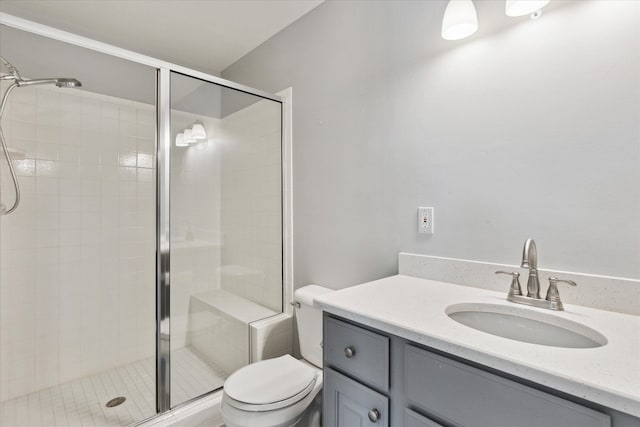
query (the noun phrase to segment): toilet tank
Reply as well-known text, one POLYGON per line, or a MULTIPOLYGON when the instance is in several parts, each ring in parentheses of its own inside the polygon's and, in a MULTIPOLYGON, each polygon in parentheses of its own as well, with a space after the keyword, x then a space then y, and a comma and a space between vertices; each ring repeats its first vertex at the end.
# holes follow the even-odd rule
POLYGON ((333 291, 327 288, 316 285, 309 285, 299 289, 294 292, 294 301, 299 303, 299 308, 296 303, 295 315, 300 346, 300 351, 303 358, 307 361, 318 367, 322 367, 322 310, 313 306, 314 299, 318 296, 333 291))

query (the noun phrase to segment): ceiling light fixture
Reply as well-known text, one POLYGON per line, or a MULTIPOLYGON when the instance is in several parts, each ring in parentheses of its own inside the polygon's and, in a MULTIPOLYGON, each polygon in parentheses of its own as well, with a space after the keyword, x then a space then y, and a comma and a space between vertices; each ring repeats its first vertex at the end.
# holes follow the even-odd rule
POLYGON ((182 133, 178 133, 176 137, 175 143, 176 147, 185 147, 189 145, 189 144, 184 141, 184 134, 182 133))
POLYGON ((191 129, 192 133, 192 138, 196 140, 203 140, 207 137, 205 129, 203 125, 199 123, 195 123, 191 129))
POLYGON ((450 0, 446 8, 443 19, 441 35, 445 40, 458 40, 469 36, 476 32, 478 28, 478 23, 476 11, 472 0, 450 0))
POLYGON ((532 19, 537 19, 541 13, 541 9, 547 5, 551 0, 506 0, 505 5, 505 12, 507 16, 517 17, 518 16, 531 15, 532 19))
POLYGON ((178 147, 187 147, 192 144, 195 144, 203 142, 207 139, 206 131, 204 127, 201 123, 196 123, 190 128, 186 128, 180 133, 176 135, 175 145, 178 147))
POLYGON ((198 141, 193 137, 193 133, 191 129, 185 129, 184 132, 184 142, 188 144, 194 143, 198 141))

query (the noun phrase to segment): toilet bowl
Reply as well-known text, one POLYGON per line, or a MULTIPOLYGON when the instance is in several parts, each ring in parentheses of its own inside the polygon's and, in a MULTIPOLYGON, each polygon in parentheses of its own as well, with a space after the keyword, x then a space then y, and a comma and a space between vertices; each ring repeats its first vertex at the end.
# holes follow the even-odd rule
POLYGON ((314 285, 310 285, 295 291, 294 298, 297 304, 296 317, 300 341, 300 349, 304 360, 298 360, 289 355, 262 361, 246 366, 233 373, 225 382, 221 406, 222 417, 227 427, 290 427, 299 423, 305 427, 320 426, 322 375, 322 311, 313 307, 313 298, 332 290, 314 285))
POLYGON ((227 427, 286 427, 293 426, 300 421, 322 388, 322 371, 288 355, 260 362, 241 369, 232 375, 225 383, 225 388, 221 405, 222 415, 227 427))

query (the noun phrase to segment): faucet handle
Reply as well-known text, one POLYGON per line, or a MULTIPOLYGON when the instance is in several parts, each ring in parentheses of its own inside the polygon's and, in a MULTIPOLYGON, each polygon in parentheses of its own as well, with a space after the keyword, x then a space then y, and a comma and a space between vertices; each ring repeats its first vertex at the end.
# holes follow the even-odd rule
POLYGON ((516 278, 519 278, 520 274, 519 272, 515 272, 501 271, 496 271, 495 274, 501 274, 510 275, 516 278))
POLYGON ((518 295, 522 295, 522 292, 519 280, 520 273, 516 272, 498 271, 496 271, 495 274, 504 274, 512 276, 512 280, 509 292, 509 296, 518 295))
POLYGON ((549 285, 547 293, 545 300, 555 302, 560 302, 560 295, 557 288, 557 283, 565 283, 575 287, 577 283, 571 280, 567 280, 559 279, 555 277, 549 277, 549 285))

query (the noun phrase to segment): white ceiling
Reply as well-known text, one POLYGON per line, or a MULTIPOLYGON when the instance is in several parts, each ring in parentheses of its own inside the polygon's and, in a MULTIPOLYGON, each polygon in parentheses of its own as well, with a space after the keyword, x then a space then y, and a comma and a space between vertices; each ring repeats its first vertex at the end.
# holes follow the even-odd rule
POLYGON ((217 74, 278 32, 320 4, 322 0, 118 0, 1 0, 0 11, 167 61, 209 73, 217 74))

